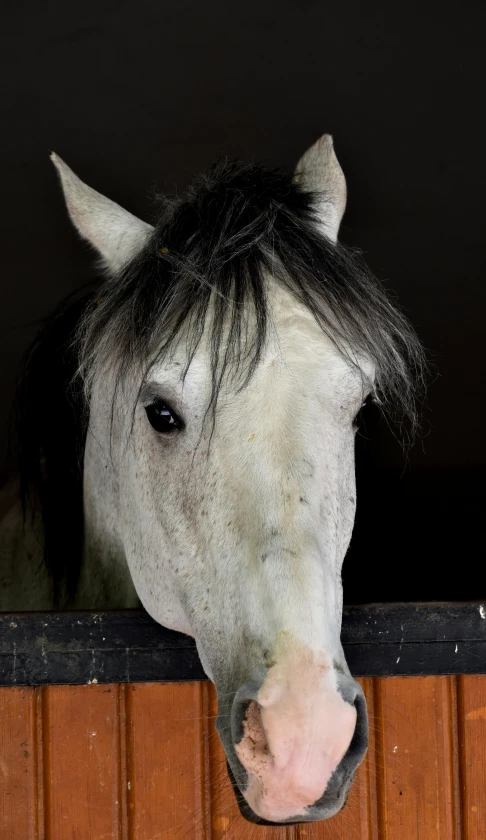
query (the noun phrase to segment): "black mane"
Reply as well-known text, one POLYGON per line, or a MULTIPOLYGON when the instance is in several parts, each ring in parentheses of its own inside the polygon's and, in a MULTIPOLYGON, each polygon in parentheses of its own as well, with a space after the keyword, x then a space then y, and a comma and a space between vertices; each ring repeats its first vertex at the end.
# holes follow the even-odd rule
POLYGON ((36 340, 28 359, 18 401, 24 492, 34 487, 43 509, 46 534, 46 562, 57 584, 73 594, 79 574, 82 521, 82 458, 85 437, 80 381, 89 404, 90 387, 96 372, 106 366, 115 371, 117 383, 122 383, 127 372, 140 365, 140 382, 154 360, 171 349, 184 326, 189 365, 205 329, 209 328, 213 387, 211 404, 215 406, 223 377, 235 373, 245 385, 258 363, 266 340, 268 321, 267 291, 269 275, 282 284, 312 312, 318 323, 352 364, 364 353, 376 366, 376 397, 397 416, 409 418, 412 430, 416 423, 415 398, 417 384, 423 383, 424 355, 415 333, 355 252, 332 242, 319 232, 316 195, 304 192, 289 175, 254 164, 221 161, 199 178, 184 198, 162 200, 160 218, 145 248, 117 276, 105 278, 97 294, 58 312, 36 340), (31 428, 29 413, 35 399, 44 407, 40 424, 31 428), (50 376, 49 394, 45 392, 46 374, 50 376), (64 522, 60 537, 58 524, 64 522))
POLYGON ((66 299, 44 323, 24 357, 18 379, 14 408, 15 440, 19 460, 21 500, 26 524, 39 512, 42 519, 44 534, 44 561, 53 578, 55 599, 58 606, 64 604, 75 592, 80 570, 83 539, 83 461, 87 422, 81 385, 76 376, 78 357, 72 341, 81 317, 92 294, 84 291, 66 299))

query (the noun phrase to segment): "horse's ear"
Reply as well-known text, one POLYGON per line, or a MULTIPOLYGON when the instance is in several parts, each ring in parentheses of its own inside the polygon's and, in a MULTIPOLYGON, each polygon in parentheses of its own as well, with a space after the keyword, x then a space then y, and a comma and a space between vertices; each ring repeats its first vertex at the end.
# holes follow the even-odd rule
POLYGON ((324 134, 305 153, 298 162, 295 172, 294 179, 306 191, 317 193, 319 217, 323 231, 328 238, 335 242, 337 239, 340 223, 346 207, 346 184, 345 177, 334 151, 332 135, 324 134))
POLYGON ((51 153, 51 159, 59 173, 66 202, 70 217, 81 236, 89 242, 100 254, 106 267, 115 273, 144 246, 153 229, 150 225, 137 218, 117 204, 94 190, 80 180, 56 153, 51 153))

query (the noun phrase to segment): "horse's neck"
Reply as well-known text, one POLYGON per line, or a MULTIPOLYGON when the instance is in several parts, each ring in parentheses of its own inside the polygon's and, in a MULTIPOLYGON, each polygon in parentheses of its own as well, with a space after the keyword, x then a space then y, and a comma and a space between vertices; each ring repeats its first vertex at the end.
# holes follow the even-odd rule
MULTIPOLYGON (((29 511, 24 519, 17 486, 12 483, 0 491, 0 611, 12 612, 38 610, 51 610, 55 608, 53 583, 43 561, 44 548, 42 523, 39 514, 32 517, 29 511)), ((99 496, 87 491, 85 495, 85 529, 84 548, 79 583, 72 608, 81 609, 118 609, 138 607, 140 603, 133 586, 122 548, 115 536, 112 526, 113 514, 109 504, 99 503, 99 496)))
POLYGON ((44 549, 41 517, 27 511, 24 519, 17 481, 13 481, 0 490, 0 610, 14 612, 32 610, 48 610, 54 608, 54 589, 43 560, 44 549))
POLYGON ((87 437, 84 460, 84 544, 81 574, 74 604, 74 608, 110 609, 139 607, 140 603, 131 579, 122 544, 118 536, 118 514, 117 481, 114 467, 108 447, 101 445, 99 436, 91 426, 87 437))

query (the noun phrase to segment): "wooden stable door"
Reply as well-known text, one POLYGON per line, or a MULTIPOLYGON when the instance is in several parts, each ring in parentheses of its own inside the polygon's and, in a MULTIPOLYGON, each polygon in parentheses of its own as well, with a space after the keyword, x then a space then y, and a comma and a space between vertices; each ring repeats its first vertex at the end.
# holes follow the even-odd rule
POLYGON ((370 748, 342 813, 323 823, 284 828, 263 828, 250 825, 240 817, 226 773, 224 756, 213 726, 216 709, 213 687, 207 682, 0 688, 0 840, 221 840, 392 840, 486 840, 486 676, 408 677, 362 679, 370 716, 370 748))

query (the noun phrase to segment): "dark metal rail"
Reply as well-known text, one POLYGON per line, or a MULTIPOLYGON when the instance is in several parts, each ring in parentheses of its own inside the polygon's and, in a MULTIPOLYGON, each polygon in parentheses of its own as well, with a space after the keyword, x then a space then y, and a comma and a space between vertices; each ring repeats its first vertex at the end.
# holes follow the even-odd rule
MULTIPOLYGON (((201 680, 205 678, 193 639, 168 630, 155 623, 144 611, 114 612, 0 613, 0 686, 29 685, 201 680)), ((441 674, 486 674, 486 603, 430 603, 382 604, 346 607, 344 611, 342 639, 347 660, 353 675, 360 676, 434 675, 441 674)))

